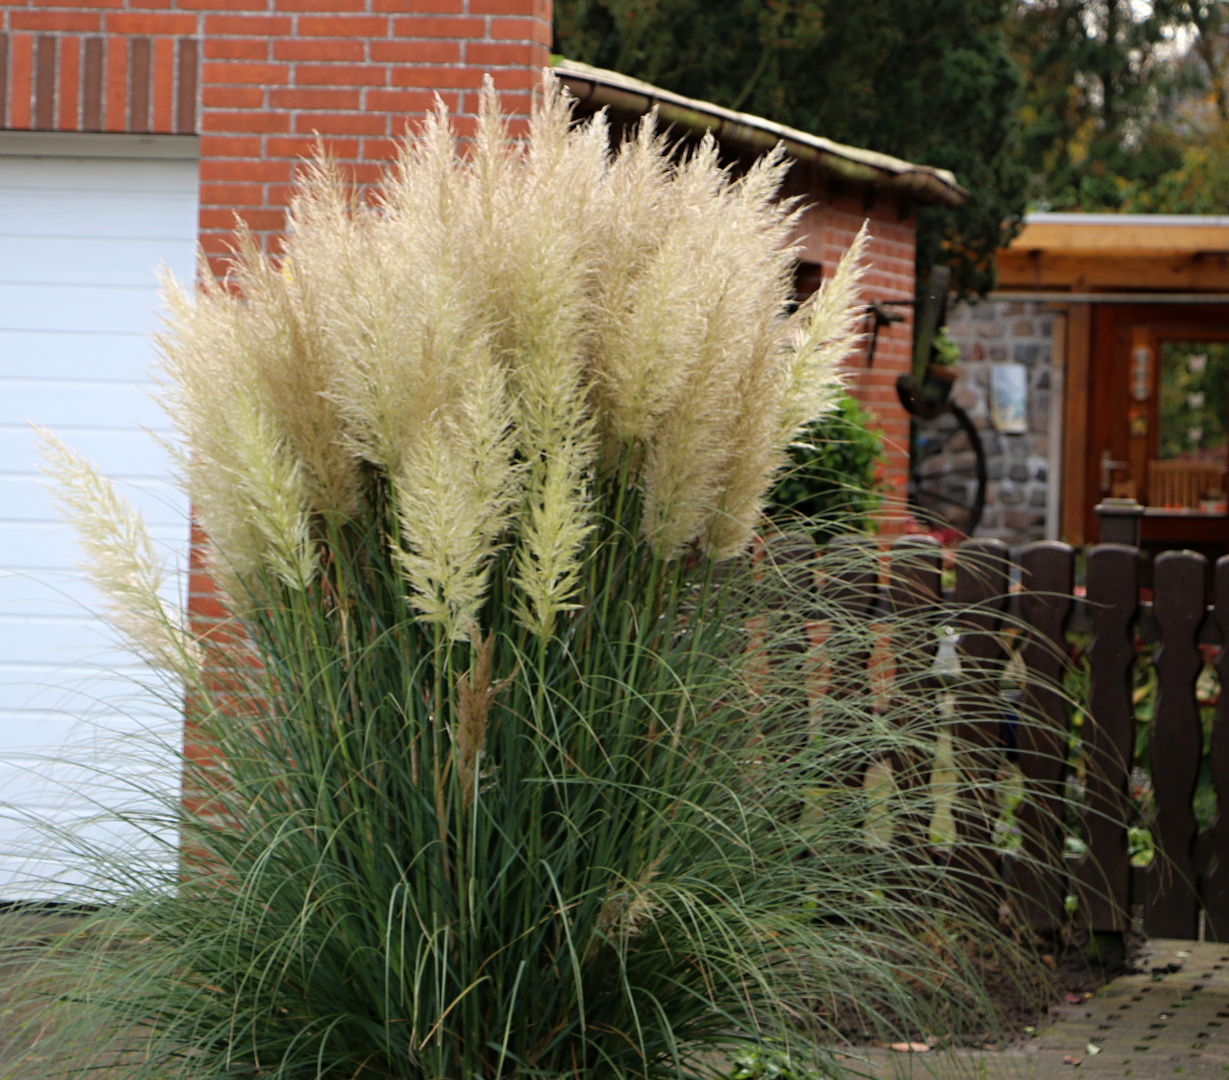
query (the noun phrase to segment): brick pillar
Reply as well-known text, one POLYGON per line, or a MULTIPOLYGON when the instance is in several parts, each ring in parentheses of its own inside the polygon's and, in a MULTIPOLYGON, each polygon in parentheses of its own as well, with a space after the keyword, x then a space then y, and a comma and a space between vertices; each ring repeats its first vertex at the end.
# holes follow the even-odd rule
MULTIPOLYGON (((826 276, 831 274, 865 220, 869 222, 871 238, 869 253, 870 269, 864 279, 863 293, 867 301, 913 300, 914 292, 916 222, 909 207, 898 208, 893 200, 880 199, 868 208, 860 192, 835 199, 824 206, 821 215, 822 264, 826 276)), ((889 309, 905 319, 880 330, 872 368, 866 369, 868 342, 848 367, 850 391, 874 416, 883 436, 887 461, 884 477, 891 490, 891 498, 903 500, 906 493, 909 453, 909 417, 900 404, 894 387, 898 376, 911 371, 913 308, 903 304, 889 309)), ((884 532, 901 532, 902 516, 890 506, 884 518, 884 532)), ((866 327, 868 334, 873 324, 868 321, 866 327)))

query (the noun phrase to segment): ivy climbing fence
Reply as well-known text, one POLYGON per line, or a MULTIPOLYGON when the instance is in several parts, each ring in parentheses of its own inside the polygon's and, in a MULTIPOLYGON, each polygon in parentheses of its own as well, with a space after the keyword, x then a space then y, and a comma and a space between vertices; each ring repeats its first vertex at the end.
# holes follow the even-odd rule
MULTIPOLYGON (((1140 594, 1140 550, 1117 543, 1087 548, 1076 588, 1077 552, 1063 543, 1039 542, 1025 547, 1014 567, 1004 544, 993 540, 965 540, 948 556, 930 536, 897 537, 886 554, 890 572, 882 577, 871 560, 850 558, 851 573, 820 582, 827 603, 873 627, 864 661, 819 692, 883 694, 884 672, 905 656, 928 671, 889 671, 886 682, 909 674, 944 692, 944 631, 951 635, 961 675, 951 701, 953 738, 964 748, 954 802, 955 836, 932 854, 959 863, 961 849, 995 850, 995 815, 974 804, 1011 770, 1027 795, 1014 807, 1016 846, 1001 845, 991 884, 1022 919, 1038 929, 1056 929, 1072 920, 1092 931, 1123 931, 1139 916, 1150 936, 1195 939, 1202 929, 1208 938, 1229 942, 1229 814, 1216 815, 1217 792, 1229 803, 1229 697, 1216 689, 1229 681, 1229 555, 1210 567, 1204 556, 1190 551, 1166 552, 1155 560, 1151 593, 1140 594)), ((823 626, 811 625, 811 645, 822 645, 823 626)), ((832 544, 867 545, 864 539, 836 538, 832 544)))

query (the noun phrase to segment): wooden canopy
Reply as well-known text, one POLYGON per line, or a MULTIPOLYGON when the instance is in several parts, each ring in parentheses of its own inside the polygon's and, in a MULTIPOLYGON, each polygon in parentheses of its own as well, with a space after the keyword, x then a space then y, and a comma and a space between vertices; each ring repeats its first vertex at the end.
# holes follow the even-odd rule
POLYGON ((1021 232, 998 256, 998 289, 1003 292, 1036 291, 1067 293, 1142 292, 1229 292, 1229 216, 1130 215, 1051 213, 1028 214, 1021 232))

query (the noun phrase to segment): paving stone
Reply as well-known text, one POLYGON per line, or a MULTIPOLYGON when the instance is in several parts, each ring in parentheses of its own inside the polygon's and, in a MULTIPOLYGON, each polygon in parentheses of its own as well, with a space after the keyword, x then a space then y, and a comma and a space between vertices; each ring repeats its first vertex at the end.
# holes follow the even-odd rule
POLYGON ((933 1077, 937 1080, 1081 1080, 1086 1075, 1147 1080, 1229 1080, 1229 946, 1160 940, 1151 942, 1147 973, 1120 976, 1082 1004, 1054 1008, 1051 1022, 1034 1035, 1001 1051, 977 1051, 949 1054, 899 1055, 877 1050, 867 1053, 865 1073, 875 1077, 933 1077), (1099 1052, 1089 1053, 1090 1044, 1099 1052))

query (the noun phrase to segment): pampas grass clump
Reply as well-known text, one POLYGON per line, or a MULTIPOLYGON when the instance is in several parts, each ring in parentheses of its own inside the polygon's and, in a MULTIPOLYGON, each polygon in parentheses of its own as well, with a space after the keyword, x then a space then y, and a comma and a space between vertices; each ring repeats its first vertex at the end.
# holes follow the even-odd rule
MULTIPOLYGON (((326 159, 310 165, 293 203, 284 256, 267 257, 242 230, 227 281, 216 282, 202 262, 198 289, 168 285, 162 398, 181 435, 180 465, 231 620, 194 635, 160 601, 156 567, 138 522, 85 461, 53 444, 48 457, 121 633, 186 686, 192 749, 184 758, 184 793, 165 794, 150 833, 178 835, 179 866, 81 847, 95 884, 69 898, 99 910, 39 954, 30 988, 48 990, 52 1058, 130 1077, 646 1078, 705 1075, 721 1048, 837 1046, 850 1009, 885 1036, 912 1037, 955 1008, 988 1024, 959 935, 990 933, 974 905, 919 853, 932 790, 924 784, 934 732, 948 722, 925 684, 901 685, 889 705, 815 689, 858 661, 868 632, 781 563, 777 541, 755 542, 765 499, 791 440, 838 399, 838 367, 855 343, 861 236, 821 295, 791 315, 791 206, 777 198, 787 162, 776 151, 736 177, 720 167, 712 139, 676 156, 650 119, 614 150, 603 116, 574 125, 566 96, 548 78, 524 141, 512 140, 488 87, 476 136, 463 155, 441 109, 404 148, 375 201, 358 200, 326 159), (899 789, 874 811, 901 824, 894 844, 868 839, 863 769, 893 760, 899 789), (798 652, 806 616, 829 627, 819 654, 798 652)), ((849 571, 853 546, 822 572, 849 571)))

